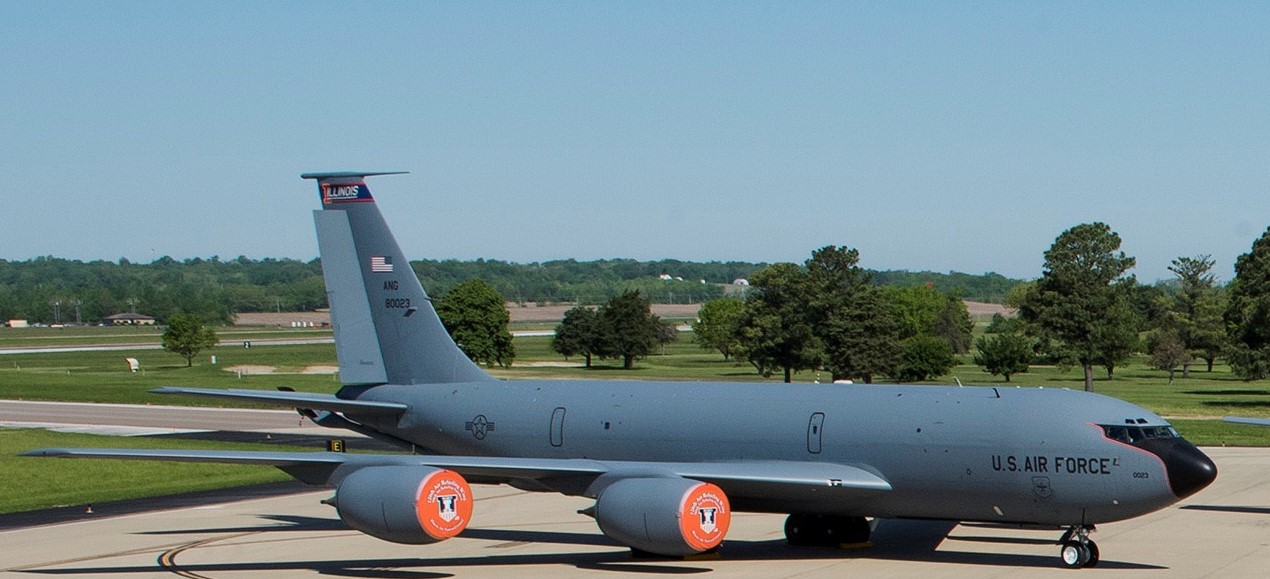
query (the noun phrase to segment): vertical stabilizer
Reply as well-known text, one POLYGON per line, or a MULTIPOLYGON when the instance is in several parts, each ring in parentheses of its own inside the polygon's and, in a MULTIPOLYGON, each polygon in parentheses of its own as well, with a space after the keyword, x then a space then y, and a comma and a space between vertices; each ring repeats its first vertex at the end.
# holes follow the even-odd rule
POLYGON ((342 382, 346 385, 455 383, 494 379, 463 354, 444 329, 428 297, 392 235, 364 181, 365 176, 393 173, 307 173, 300 176, 318 180, 323 209, 314 212, 320 253, 330 307, 342 382))

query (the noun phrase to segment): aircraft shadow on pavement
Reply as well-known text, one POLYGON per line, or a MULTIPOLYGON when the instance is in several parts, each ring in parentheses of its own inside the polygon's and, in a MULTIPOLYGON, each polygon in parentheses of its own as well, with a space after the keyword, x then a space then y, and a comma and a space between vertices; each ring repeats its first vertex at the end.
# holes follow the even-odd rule
POLYGON ((1270 515, 1270 507, 1229 506, 1219 505, 1185 505, 1178 508, 1182 510, 1191 510, 1221 512, 1249 514, 1264 515, 1270 515))
POLYGON ((142 531, 135 534, 142 535, 173 535, 219 533, 272 532, 317 531, 353 531, 344 522, 338 519, 332 519, 317 517, 269 514, 257 516, 261 519, 271 521, 279 524, 272 526, 264 526, 258 525, 238 527, 204 528, 150 531, 142 531))
MULTIPOLYGON (((763 540, 729 540, 721 547, 718 559, 648 559, 632 557, 629 551, 599 534, 525 530, 468 528, 460 537, 505 543, 484 547, 488 549, 513 548, 518 544, 541 543, 613 547, 612 551, 597 551, 525 554, 505 553, 463 557, 326 560, 289 562, 233 562, 183 565, 178 561, 172 562, 175 569, 191 574, 244 571, 268 572, 309 571, 331 576, 427 579, 451 577, 448 573, 427 571, 432 568, 472 568, 525 565, 563 565, 585 570, 670 575, 706 573, 716 570, 719 562, 836 559, 888 560, 1020 568, 1055 568, 1059 566, 1056 547, 1050 552, 1034 554, 974 552, 938 549, 946 540, 1008 544, 1051 545, 1053 541, 1025 538, 948 535, 956 524, 941 522, 885 520, 875 530, 873 547, 844 550, 835 548, 789 547, 783 539, 763 540)), ((94 567, 24 570, 30 573, 57 575, 120 575, 134 573, 151 573, 165 569, 156 563, 152 566, 94 567)), ((331 519, 277 516, 273 520, 293 523, 289 528, 254 527, 246 531, 271 532, 277 530, 330 530, 331 519)), ((1099 568, 1126 569, 1164 569, 1154 565, 1104 560, 1099 568)), ((426 545, 418 552, 426 556, 426 545)))

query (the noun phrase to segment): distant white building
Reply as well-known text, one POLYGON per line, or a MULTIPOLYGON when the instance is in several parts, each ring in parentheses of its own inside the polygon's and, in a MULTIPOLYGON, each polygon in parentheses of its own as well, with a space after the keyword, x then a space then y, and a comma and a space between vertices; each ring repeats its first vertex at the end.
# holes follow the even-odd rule
POLYGON ((122 313, 104 317, 101 322, 106 325, 155 325, 155 319, 154 317, 133 313, 122 313))
POLYGON ((750 284, 748 280, 744 278, 736 278, 732 283, 732 285, 741 286, 749 286, 750 284))

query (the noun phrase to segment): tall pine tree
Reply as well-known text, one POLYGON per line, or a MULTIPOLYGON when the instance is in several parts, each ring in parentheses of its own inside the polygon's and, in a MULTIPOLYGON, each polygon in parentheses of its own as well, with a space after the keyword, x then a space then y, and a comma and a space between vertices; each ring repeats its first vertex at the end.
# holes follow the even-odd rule
POLYGON ((1123 330, 1134 322, 1125 318, 1133 315, 1133 308, 1126 304, 1132 277, 1126 277, 1126 272, 1134 266, 1135 260, 1120 251, 1121 238, 1104 223, 1080 224, 1060 234, 1045 256, 1044 271, 1033 290, 1028 292, 1019 313, 1043 337, 1054 341, 1062 351, 1063 356, 1078 363, 1084 370, 1085 390, 1093 391, 1093 366, 1100 365, 1114 367, 1115 358, 1130 349, 1125 343, 1128 339, 1136 340, 1136 335, 1123 330))
POLYGON ((1255 241, 1250 252, 1239 257, 1235 266, 1235 276, 1229 287, 1229 299, 1225 314, 1227 333, 1230 342, 1228 360, 1233 371, 1245 380, 1255 380, 1270 377, 1270 228, 1259 239, 1255 241))

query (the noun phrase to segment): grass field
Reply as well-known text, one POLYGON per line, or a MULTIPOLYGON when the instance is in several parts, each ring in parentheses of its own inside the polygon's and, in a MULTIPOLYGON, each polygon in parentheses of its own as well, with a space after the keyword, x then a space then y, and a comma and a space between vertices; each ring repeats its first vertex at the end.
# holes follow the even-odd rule
POLYGON ((212 405, 208 401, 189 398, 156 396, 146 391, 168 385, 226 388, 273 388, 283 385, 306 391, 332 392, 339 387, 334 374, 302 374, 307 367, 336 363, 333 343, 289 346, 258 346, 247 349, 240 346, 218 346, 201 355, 192 368, 180 357, 161 350, 141 350, 0 355, 0 398, 20 399, 147 404, 152 403, 198 405, 212 405), (258 375, 230 370, 238 366, 271 367, 276 369, 273 375, 258 375), (139 359, 141 372, 129 372, 127 357, 139 359), (217 365, 209 363, 211 354, 217 357, 217 365))
MULTIPOLYGON (((241 347, 240 340, 209 350, 189 369, 180 357, 158 350, 0 355, 0 398, 147 404, 224 405, 215 400, 148 394, 149 389, 170 385, 217 388, 274 388, 285 385, 302 391, 333 392, 339 388, 337 375, 302 373, 310 367, 336 365, 333 344, 241 347), (240 373, 226 369, 242 367, 271 367, 271 374, 240 373), (143 372, 129 373, 125 357, 139 358, 143 372), (208 362, 213 353, 218 364, 208 362)), ((0 430, 0 473, 4 473, 4 488, 39 489, 38 494, 10 493, 0 503, 0 512, 181 492, 285 479, 279 471, 265 467, 108 461, 70 461, 13 457, 18 452, 46 446, 97 446, 215 448, 220 444, 0 430)), ((1094 387, 1098 392, 1136 403, 1169 418, 1185 437, 1202 446, 1270 446, 1270 428, 1222 423, 1218 418, 1230 414, 1270 418, 1270 382, 1242 382, 1221 364, 1210 374, 1200 368, 1169 386, 1165 373, 1149 369, 1140 357, 1119 368, 1113 381, 1101 374, 1094 387)), ((749 366, 696 347, 689 332, 662 352, 640 361, 632 371, 621 370, 619 362, 596 360, 594 368, 584 369, 579 358, 566 361, 550 350, 548 337, 516 338, 517 362, 512 368, 491 370, 499 378, 528 378, 747 381, 766 382, 779 389, 779 378, 762 378, 749 366)), ((957 379, 967 386, 1083 388, 1080 369, 1033 367, 1028 373, 1015 375, 1009 385, 968 363, 933 383, 949 384, 957 379)), ((135 333, 84 336, 128 343, 134 338, 146 335, 144 329, 135 333)), ((828 380, 828 375, 805 372, 794 375, 796 381, 828 380)))
MULTIPOLYGON (((27 429, 0 429, 0 471, 5 492, 0 494, 0 513, 146 497, 286 480, 288 476, 273 467, 256 466, 83 459, 67 460, 15 456, 21 452, 44 447, 102 447, 200 449, 224 448, 225 444, 197 441, 69 434, 27 429)), ((321 450, 268 445, 236 445, 235 448, 262 450, 321 450)))
MULTIPOLYGON (((151 326, 113 326, 107 327, 85 326, 56 328, 46 327, 16 328, 0 327, 0 348, 35 347, 54 347, 72 345, 131 344, 159 344, 161 340, 161 329, 151 326)), ((216 328, 217 334, 223 344, 240 343, 244 340, 256 340, 272 338, 311 338, 332 337, 331 329, 313 328, 300 329, 252 327, 216 328)))

